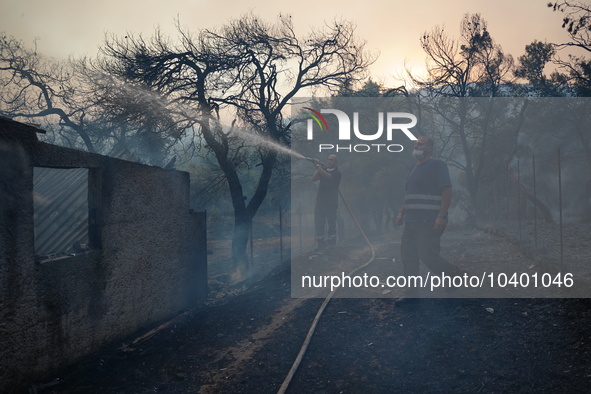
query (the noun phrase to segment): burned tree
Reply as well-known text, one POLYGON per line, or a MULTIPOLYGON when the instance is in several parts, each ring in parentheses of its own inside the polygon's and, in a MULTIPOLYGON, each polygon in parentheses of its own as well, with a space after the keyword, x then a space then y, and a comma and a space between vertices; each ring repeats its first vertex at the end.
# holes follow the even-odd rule
MULTIPOLYGON (((573 49, 588 55, 591 51, 591 6, 583 1, 563 1, 550 2, 547 4, 554 12, 558 12, 563 15, 562 26, 566 31, 568 35, 568 40, 564 42, 554 44, 557 54, 565 49, 573 49)), ((554 56, 554 63, 558 65, 564 72, 556 76, 560 77, 559 82, 566 84, 576 90, 578 96, 582 96, 587 97, 591 96, 591 60, 587 57, 583 55, 576 55, 572 53, 568 55, 568 60, 562 60, 558 56, 554 56)))
MULTIPOLYGON (((85 117, 87 108, 83 106, 71 107, 75 90, 72 79, 74 71, 70 64, 66 62, 52 62, 45 59, 35 51, 24 47, 22 43, 13 37, 0 32, 0 86, 2 90, 0 97, 1 108, 0 113, 6 116, 34 120, 53 117, 61 128, 68 128, 74 131, 82 140, 85 148, 91 152, 96 152, 95 142, 89 133, 85 117)), ((67 132, 61 136, 68 139, 67 132)), ((71 142, 70 146, 76 146, 75 142, 71 142)))
POLYGON ((212 153, 225 177, 231 197, 235 219, 232 246, 234 265, 240 271, 246 266, 246 249, 250 224, 266 196, 278 153, 266 144, 262 147, 247 146, 247 140, 259 138, 289 146, 290 136, 290 124, 284 117, 292 98, 304 89, 318 88, 337 89, 344 80, 360 78, 371 60, 365 55, 364 46, 355 39, 353 25, 349 23, 334 23, 324 31, 314 32, 305 40, 300 40, 295 34, 290 16, 280 16, 276 24, 268 24, 251 15, 246 15, 217 30, 202 30, 195 36, 179 27, 180 43, 174 44, 157 33, 149 42, 140 37, 113 38, 105 44, 104 55, 99 64, 101 70, 133 83, 139 83, 157 92, 168 100, 170 110, 182 115, 197 128, 204 147, 212 153), (257 185, 250 198, 245 194, 238 170, 256 155, 256 167, 259 171, 257 185), (221 120, 224 113, 234 117, 233 127, 224 127, 221 120))
POLYGON ((485 20, 478 14, 465 14, 461 24, 459 39, 450 38, 442 27, 435 28, 421 37, 421 45, 427 56, 427 75, 424 79, 410 74, 411 79, 421 90, 419 96, 422 106, 429 112, 436 115, 424 121, 431 122, 432 136, 438 141, 439 153, 449 165, 456 168, 461 172, 468 195, 469 214, 474 215, 480 186, 485 178, 494 170, 492 164, 502 158, 497 152, 505 152, 513 141, 515 132, 507 129, 502 117, 495 116, 500 112, 492 98, 504 95, 502 87, 506 83, 513 64, 512 56, 505 54, 500 46, 496 44, 489 32, 485 20), (478 97, 483 99, 473 100, 478 97))
POLYGON ((45 122, 43 127, 49 131, 47 138, 58 144, 91 152, 107 154, 125 151, 128 158, 132 156, 139 161, 161 165, 168 155, 171 147, 178 139, 184 127, 172 118, 150 108, 149 101, 142 95, 130 94, 129 87, 95 72, 88 64, 87 60, 54 61, 44 57, 35 50, 28 49, 22 43, 7 35, 0 35, 0 84, 2 91, 0 98, 0 114, 35 122, 45 122))

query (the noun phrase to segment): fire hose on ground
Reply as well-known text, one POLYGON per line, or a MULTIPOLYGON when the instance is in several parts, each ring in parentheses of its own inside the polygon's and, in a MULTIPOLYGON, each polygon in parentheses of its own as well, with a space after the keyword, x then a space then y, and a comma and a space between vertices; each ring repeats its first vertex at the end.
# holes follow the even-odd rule
MULTIPOLYGON (((331 291, 325 299, 317 312, 315 317, 308 331, 308 333, 291 368, 278 391, 278 394, 282 394, 286 391, 302 360, 306 352, 321 317, 328 304, 333 297, 337 290, 337 289, 331 291)), ((364 241, 370 249, 371 255, 368 261, 351 271, 347 275, 351 276, 361 269, 365 268, 373 262, 375 258, 375 250, 350 208, 339 188, 339 195, 344 206, 354 222, 364 241)), ((304 158, 314 163, 318 162, 317 160, 308 157, 304 158)))

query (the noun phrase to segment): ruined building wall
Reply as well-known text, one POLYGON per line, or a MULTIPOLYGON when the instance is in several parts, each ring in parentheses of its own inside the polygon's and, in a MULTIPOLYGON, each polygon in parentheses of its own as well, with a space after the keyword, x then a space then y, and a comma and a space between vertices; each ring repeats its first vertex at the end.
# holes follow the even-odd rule
POLYGON ((198 305, 206 296, 207 283, 205 225, 204 214, 189 212, 189 175, 183 172, 158 168, 54 146, 37 141, 35 131, 25 125, 0 119, 0 392, 8 392, 40 379, 90 353, 198 305), (91 250, 65 258, 40 262, 35 260, 33 190, 33 167, 88 168, 89 196, 89 234, 91 250))

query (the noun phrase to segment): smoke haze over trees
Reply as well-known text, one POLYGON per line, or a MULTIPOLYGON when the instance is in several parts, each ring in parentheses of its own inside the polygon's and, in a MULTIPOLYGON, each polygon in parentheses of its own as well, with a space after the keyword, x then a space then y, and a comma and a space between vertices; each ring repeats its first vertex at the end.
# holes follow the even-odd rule
POLYGON ((47 73, 32 83, 28 70, 38 66, 36 53, 25 51, 7 37, 2 42, 4 86, 14 92, 14 98, 4 96, 3 113, 14 116, 39 117, 47 115, 47 110, 52 109, 74 130, 90 151, 99 151, 96 146, 101 140, 110 139, 110 148, 143 145, 143 152, 135 152, 140 157, 147 154, 156 155, 155 164, 161 164, 169 149, 176 141, 197 145, 213 155, 226 181, 235 215, 233 246, 233 257, 237 269, 245 266, 248 231, 251 221, 267 195, 269 183, 276 165, 278 152, 267 147, 259 147, 240 136, 255 135, 283 145, 290 145, 290 123, 284 119, 290 100, 303 89, 319 89, 335 90, 345 82, 361 79, 372 60, 354 34, 355 26, 349 22, 334 22, 302 39, 296 36, 290 16, 280 16, 276 23, 267 23, 252 15, 246 15, 216 30, 203 30, 194 34, 178 26, 179 40, 170 40, 157 30, 151 39, 131 35, 108 38, 98 58, 82 60, 71 65, 85 80, 77 86, 70 74, 59 78, 47 73), (238 170, 246 168, 258 171, 257 185, 251 195, 246 196, 238 170), (65 93, 84 92, 85 101, 66 99, 65 93), (226 112, 233 120, 231 127, 224 125, 221 116, 226 112), (184 139, 188 132, 194 132, 197 137, 184 139), (54 103, 53 92, 58 92, 59 103, 54 103), (23 96, 23 91, 37 96, 31 98, 23 96), (55 109, 58 104, 71 112, 55 109), (23 58, 32 64, 17 62, 23 58), (18 110, 26 106, 28 112, 18 110))
MULTIPOLYGON (((421 108, 435 108, 440 98, 531 96, 589 96, 591 89, 591 62, 587 56, 561 55, 568 48, 578 48, 586 53, 591 52, 589 6, 581 2, 560 1, 549 4, 549 11, 564 16, 565 40, 559 43, 531 42, 514 61, 492 37, 484 18, 478 14, 467 14, 460 22, 460 35, 456 37, 438 25, 417 38, 427 58, 426 76, 410 73, 410 85, 392 88, 366 78, 368 67, 374 59, 355 35, 353 23, 335 21, 303 38, 296 36, 291 18, 284 14, 271 24, 249 14, 216 29, 190 31, 177 24, 177 37, 165 37, 157 28, 150 39, 132 33, 107 38, 97 57, 57 62, 46 59, 6 33, 0 34, 0 114, 25 121, 44 122, 51 142, 104 154, 124 153, 146 163, 163 166, 176 154, 183 164, 198 156, 191 171, 207 184, 200 189, 200 196, 212 196, 211 190, 227 191, 235 215, 233 253, 236 268, 244 267, 249 225, 269 193, 269 185, 279 167, 284 182, 286 164, 275 150, 256 145, 260 137, 289 147, 291 138, 291 123, 287 116, 291 99, 305 93, 362 97, 401 95, 407 97, 420 117, 421 108), (245 134, 255 137, 255 143, 242 138, 245 134)), ((438 108, 446 127, 430 119, 433 130, 418 127, 422 133, 434 133, 441 157, 461 172, 467 209, 474 213, 476 200, 493 167, 514 155, 520 129, 510 126, 522 112, 517 107, 514 118, 490 118, 495 112, 493 106, 477 108, 467 100, 457 100, 455 108, 438 108), (478 119, 468 116, 475 109, 479 114, 478 119)), ((575 138, 586 152, 591 152, 591 142, 584 133, 563 136, 575 138)), ((374 183, 388 175, 377 167, 374 183)))

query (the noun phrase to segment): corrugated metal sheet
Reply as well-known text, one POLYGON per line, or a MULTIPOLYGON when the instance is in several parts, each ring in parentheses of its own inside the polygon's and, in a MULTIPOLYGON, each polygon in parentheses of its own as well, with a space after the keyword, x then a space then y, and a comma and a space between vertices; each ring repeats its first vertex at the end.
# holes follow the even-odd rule
POLYGON ((69 169, 59 169, 34 167, 34 200, 35 248, 37 256, 55 256, 65 253, 75 252, 74 243, 88 245, 88 169, 83 168, 69 169))

